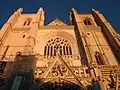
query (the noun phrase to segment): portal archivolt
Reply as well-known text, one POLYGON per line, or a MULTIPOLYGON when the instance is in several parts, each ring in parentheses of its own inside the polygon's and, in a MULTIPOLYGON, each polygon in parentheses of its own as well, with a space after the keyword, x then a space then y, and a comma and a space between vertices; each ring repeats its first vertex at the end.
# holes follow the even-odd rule
POLYGON ((81 90, 80 86, 74 83, 68 81, 60 80, 60 79, 57 81, 51 81, 50 83, 50 81, 43 84, 39 86, 37 90, 81 90))

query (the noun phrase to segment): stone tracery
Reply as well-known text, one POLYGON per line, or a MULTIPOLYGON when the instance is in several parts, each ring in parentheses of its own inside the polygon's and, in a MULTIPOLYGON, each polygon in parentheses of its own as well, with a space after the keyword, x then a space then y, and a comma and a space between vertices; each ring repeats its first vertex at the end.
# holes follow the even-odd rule
POLYGON ((56 37, 56 38, 48 40, 44 49, 44 55, 52 55, 56 56, 56 52, 59 51, 60 55, 72 55, 72 49, 70 44, 67 40, 62 38, 56 37))

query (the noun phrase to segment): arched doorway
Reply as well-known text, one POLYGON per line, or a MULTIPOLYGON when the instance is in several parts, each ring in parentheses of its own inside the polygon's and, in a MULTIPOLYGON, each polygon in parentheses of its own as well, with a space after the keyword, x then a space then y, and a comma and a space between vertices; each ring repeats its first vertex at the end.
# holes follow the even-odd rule
POLYGON ((72 82, 61 80, 57 80, 59 81, 50 81, 43 84, 38 87, 37 86, 37 90, 82 90, 80 86, 72 82))

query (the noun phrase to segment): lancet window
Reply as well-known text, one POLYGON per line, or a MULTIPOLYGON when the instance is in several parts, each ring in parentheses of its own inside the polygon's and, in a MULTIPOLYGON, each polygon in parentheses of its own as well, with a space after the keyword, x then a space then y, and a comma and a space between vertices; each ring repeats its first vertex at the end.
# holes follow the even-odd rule
POLYGON ((56 56, 57 51, 58 51, 60 55, 72 55, 72 49, 70 43, 66 40, 62 38, 57 37, 57 38, 52 39, 48 40, 44 49, 44 55, 47 55, 56 56))
POLYGON ((29 19, 26 19, 23 25, 24 26, 29 26, 31 22, 31 18, 27 18, 29 19))
POLYGON ((101 55, 99 52, 95 51, 95 57, 98 64, 99 65, 104 65, 101 55))
POLYGON ((87 19, 86 19, 83 21, 85 25, 92 25, 92 24, 91 20, 87 19))

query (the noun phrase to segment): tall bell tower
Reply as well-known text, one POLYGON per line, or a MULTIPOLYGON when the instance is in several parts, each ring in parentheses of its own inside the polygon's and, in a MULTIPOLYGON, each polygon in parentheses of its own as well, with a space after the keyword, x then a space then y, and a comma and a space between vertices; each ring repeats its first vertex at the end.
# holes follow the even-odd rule
POLYGON ((83 52, 85 55, 86 56, 82 55, 86 58, 87 63, 86 64, 89 68, 90 74, 92 78, 93 84, 93 86, 95 82, 98 82, 101 88, 101 90, 105 90, 113 88, 116 88, 116 90, 118 89, 119 85, 118 86, 119 80, 118 82, 119 76, 117 73, 118 73, 120 69, 119 68, 119 63, 120 59, 119 54, 120 56, 120 50, 119 46, 120 42, 120 36, 113 28, 110 24, 100 12, 93 9, 91 14, 78 14, 76 10, 73 8, 70 13, 70 17, 72 25, 74 25, 76 29, 75 29, 77 33, 77 38, 79 38, 78 44, 79 48, 82 44, 83 49, 81 52, 81 48, 79 52, 82 54, 83 52), (113 84, 114 83, 116 84, 113 84))
POLYGON ((45 25, 45 13, 42 7, 36 13, 32 14, 22 14, 23 9, 21 8, 17 10, 3 26, 0 32, 0 67, 1 69, 0 74, 3 80, 8 80, 0 89, 5 90, 2 88, 11 88, 11 90, 26 90, 31 90, 29 89, 36 90, 47 90, 45 89, 52 90, 59 90, 57 89, 66 90, 118 90, 120 87, 120 65, 119 67, 120 59, 120 36, 113 28, 110 24, 100 12, 92 9, 91 13, 87 14, 79 13, 73 8, 70 12, 70 20, 71 24, 67 24, 59 18, 57 18, 49 23, 50 24, 45 25), (8 83, 11 82, 11 84, 8 83))

